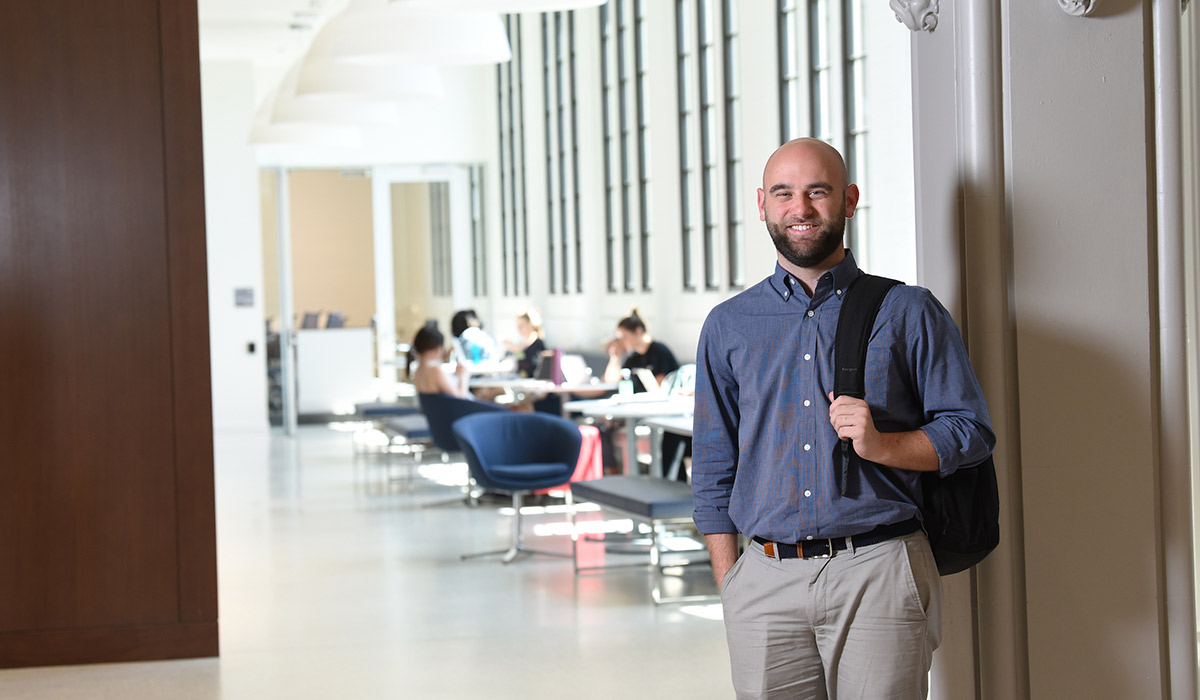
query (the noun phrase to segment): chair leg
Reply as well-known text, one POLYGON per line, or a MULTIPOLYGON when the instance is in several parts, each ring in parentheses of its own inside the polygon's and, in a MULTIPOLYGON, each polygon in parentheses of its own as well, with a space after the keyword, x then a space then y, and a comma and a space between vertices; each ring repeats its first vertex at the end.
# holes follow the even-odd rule
POLYGON ((461 555, 461 560, 494 556, 500 556, 501 562, 507 564, 513 561, 519 556, 537 554, 559 557, 572 557, 572 554, 533 549, 525 547, 523 543, 522 512, 523 492, 513 492, 513 506, 514 514, 512 522, 511 539, 510 547, 505 550, 500 550, 478 553, 461 555))
MULTIPOLYGON (((469 507, 477 507, 481 505, 480 497, 482 496, 484 490, 478 488, 477 483, 473 477, 468 474, 467 484, 463 491, 463 497, 424 505, 423 508, 434 508, 464 504, 469 507)), ((442 464, 450 464, 448 454, 442 451, 441 456, 442 464)))

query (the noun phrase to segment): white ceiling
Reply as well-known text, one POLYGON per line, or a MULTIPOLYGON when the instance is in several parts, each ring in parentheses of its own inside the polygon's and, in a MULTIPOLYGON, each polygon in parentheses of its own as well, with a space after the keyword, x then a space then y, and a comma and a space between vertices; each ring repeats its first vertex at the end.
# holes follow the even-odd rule
POLYGON ((258 65, 290 64, 307 48, 316 30, 346 6, 348 0, 198 0, 201 55, 202 60, 249 60, 258 65))

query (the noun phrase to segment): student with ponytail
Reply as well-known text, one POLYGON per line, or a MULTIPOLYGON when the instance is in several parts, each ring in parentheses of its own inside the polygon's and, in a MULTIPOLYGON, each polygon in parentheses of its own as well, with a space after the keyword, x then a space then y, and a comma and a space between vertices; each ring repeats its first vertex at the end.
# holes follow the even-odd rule
POLYGON ((604 382, 617 382, 624 378, 624 370, 630 370, 630 378, 633 382, 635 392, 642 392, 648 390, 632 370, 637 369, 649 369, 660 384, 668 374, 679 368, 679 363, 669 348, 663 343, 653 340, 647 331, 645 324, 635 307, 629 315, 618 322, 615 337, 606 346, 609 359, 604 375, 604 382))

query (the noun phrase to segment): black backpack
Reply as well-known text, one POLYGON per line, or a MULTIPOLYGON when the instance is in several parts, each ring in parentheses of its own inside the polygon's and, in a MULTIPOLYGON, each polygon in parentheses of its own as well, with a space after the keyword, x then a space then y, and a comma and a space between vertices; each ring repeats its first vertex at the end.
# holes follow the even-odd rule
MULTIPOLYGON (((923 524, 940 574, 944 576, 962 571, 980 562, 999 544, 999 494, 994 464, 990 455, 977 466, 961 468, 945 478, 937 472, 923 472, 920 478, 921 494, 909 494, 920 506, 923 524)), ((869 340, 879 308, 888 291, 900 281, 864 274, 852 282, 845 292, 836 333, 834 363, 834 396, 848 395, 860 399, 865 397, 864 370, 869 340)), ((851 462, 862 468, 862 462, 853 451, 849 440, 842 440, 839 481, 841 492, 845 495, 851 462)), ((880 466, 878 471, 903 493, 909 491, 892 468, 880 466)))

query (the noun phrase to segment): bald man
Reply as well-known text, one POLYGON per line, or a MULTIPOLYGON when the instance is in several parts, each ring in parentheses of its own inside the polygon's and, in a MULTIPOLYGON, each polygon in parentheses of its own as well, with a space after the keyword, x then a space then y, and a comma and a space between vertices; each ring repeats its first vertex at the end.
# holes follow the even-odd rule
POLYGON ((721 595, 737 698, 915 699, 927 696, 927 673, 940 637, 940 579, 911 493, 919 493, 920 472, 938 470, 944 475, 983 462, 995 445, 988 412, 955 323, 927 289, 904 285, 893 287, 882 304, 868 347, 865 400, 832 396, 834 337, 845 289, 861 272, 844 244, 845 219, 853 217, 860 196, 838 151, 821 140, 799 139, 783 145, 767 161, 758 195, 759 212, 778 253, 775 274, 714 308, 705 322, 698 349, 692 473, 696 525, 705 535, 721 595), (850 470, 845 490, 838 489, 834 469, 840 465, 839 437, 852 439, 860 468, 850 470), (880 470, 891 470, 909 488, 902 494, 880 470), (747 538, 749 547, 739 555, 739 533, 747 538))

